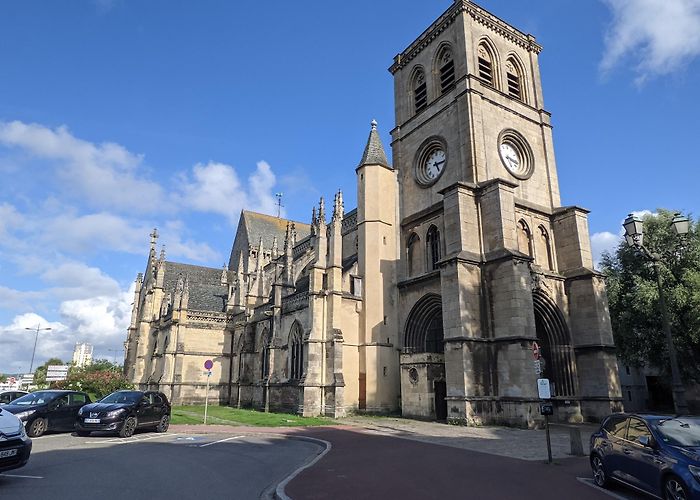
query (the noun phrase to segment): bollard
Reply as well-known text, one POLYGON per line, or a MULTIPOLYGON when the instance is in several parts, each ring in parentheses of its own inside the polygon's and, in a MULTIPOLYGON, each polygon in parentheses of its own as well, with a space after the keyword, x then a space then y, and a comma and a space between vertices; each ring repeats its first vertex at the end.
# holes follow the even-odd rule
POLYGON ((580 429, 575 427, 570 427, 570 447, 571 455, 576 456, 585 456, 581 435, 580 429))

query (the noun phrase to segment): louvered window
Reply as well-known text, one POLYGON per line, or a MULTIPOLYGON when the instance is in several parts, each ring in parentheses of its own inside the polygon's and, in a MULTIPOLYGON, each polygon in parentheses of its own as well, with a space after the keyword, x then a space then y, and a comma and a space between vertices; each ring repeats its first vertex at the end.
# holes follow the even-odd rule
POLYGON ((478 51, 478 69, 479 77, 483 80, 492 85, 493 85, 494 81, 493 72, 493 59, 491 55, 484 45, 480 45, 478 51))
POLYGON ((440 87, 443 94, 450 90, 455 85, 455 69, 451 49, 445 49, 442 53, 439 60, 440 62, 440 87))
POLYGON ((521 100, 523 99, 522 90, 522 85, 520 73, 515 65, 512 61, 508 61, 506 65, 507 85, 508 94, 512 97, 521 100))
POLYGON ((427 88, 424 71, 422 69, 417 71, 414 77, 413 82, 413 86, 414 104, 415 112, 418 113, 427 107, 427 88))

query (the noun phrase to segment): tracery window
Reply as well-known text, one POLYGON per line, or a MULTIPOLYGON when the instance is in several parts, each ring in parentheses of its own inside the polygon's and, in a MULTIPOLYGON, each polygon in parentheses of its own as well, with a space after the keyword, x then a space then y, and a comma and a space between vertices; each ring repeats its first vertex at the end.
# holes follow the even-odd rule
POLYGON ((270 361, 270 344, 269 333, 267 329, 264 329, 262 337, 261 362, 261 374, 263 379, 267 379, 269 375, 270 361))
POLYGON ((550 270, 554 270, 554 265, 552 253, 552 249, 550 240, 549 235, 547 231, 544 226, 540 225, 538 229, 539 229, 539 234, 538 259, 545 261, 540 264, 545 266, 550 270))
POLYGON ((303 352, 302 333, 301 328, 298 322, 295 322, 291 328, 289 340, 290 362, 290 379, 297 380, 301 378, 303 373, 303 352))
POLYGON ((436 226, 432 225, 428 230, 426 237, 426 253, 428 258, 427 263, 428 270, 434 270, 438 269, 438 263, 440 259, 440 234, 436 226))
POLYGON ((412 233, 409 237, 407 243, 407 254, 408 272, 409 276, 415 276, 421 274, 420 263, 421 262, 418 254, 420 249, 420 238, 416 233, 412 233))
POLYGON ((531 232, 528 225, 524 220, 520 220, 518 224, 518 250, 523 253, 531 257, 533 256, 532 241, 532 237, 531 232))

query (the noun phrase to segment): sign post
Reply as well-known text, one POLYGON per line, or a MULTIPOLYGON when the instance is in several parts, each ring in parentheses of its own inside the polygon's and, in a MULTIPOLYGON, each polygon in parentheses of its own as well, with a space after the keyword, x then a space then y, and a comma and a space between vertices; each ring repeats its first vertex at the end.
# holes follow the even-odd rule
POLYGON ((211 370, 213 366, 213 361, 208 359, 204 364, 204 368, 208 371, 206 372, 207 378, 206 389, 205 400, 204 419, 203 423, 206 424, 207 422, 208 403, 209 391, 210 378, 212 373, 211 370))
MULTIPOLYGON (((549 422, 548 417, 553 414, 553 404, 549 402, 544 402, 540 404, 540 413, 544 416, 545 422, 546 439, 548 456, 548 463, 552 464, 552 456, 550 435, 549 422)), ((540 399, 547 400, 551 399, 551 392, 549 379, 537 379, 538 393, 540 399)))

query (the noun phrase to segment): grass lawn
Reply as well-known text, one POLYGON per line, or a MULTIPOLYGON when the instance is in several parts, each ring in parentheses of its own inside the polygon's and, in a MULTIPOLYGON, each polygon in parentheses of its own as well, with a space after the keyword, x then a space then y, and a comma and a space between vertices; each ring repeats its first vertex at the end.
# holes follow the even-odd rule
MULTIPOLYGON (((225 406, 209 406, 207 416, 207 423, 234 426, 238 425, 268 427, 295 427, 332 425, 336 423, 334 419, 323 417, 302 417, 297 415, 276 413, 266 413, 254 410, 238 409, 225 406)), ((203 424, 204 405, 194 405, 192 406, 173 406, 171 420, 172 424, 203 424)))

